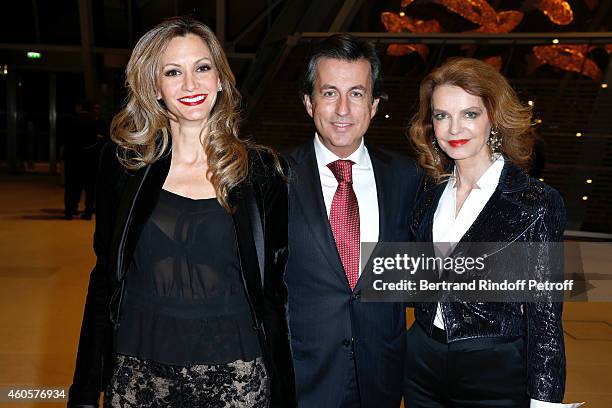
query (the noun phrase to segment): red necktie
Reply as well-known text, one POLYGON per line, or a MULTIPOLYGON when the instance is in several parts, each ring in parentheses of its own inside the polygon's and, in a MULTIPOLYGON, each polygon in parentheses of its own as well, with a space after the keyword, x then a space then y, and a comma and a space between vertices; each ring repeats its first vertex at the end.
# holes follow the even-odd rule
POLYGON ((338 160, 327 165, 330 169, 339 183, 333 198, 330 213, 330 224, 339 254, 351 289, 354 289, 359 277, 360 233, 359 209, 357 200, 352 183, 352 167, 354 162, 347 160, 338 160))

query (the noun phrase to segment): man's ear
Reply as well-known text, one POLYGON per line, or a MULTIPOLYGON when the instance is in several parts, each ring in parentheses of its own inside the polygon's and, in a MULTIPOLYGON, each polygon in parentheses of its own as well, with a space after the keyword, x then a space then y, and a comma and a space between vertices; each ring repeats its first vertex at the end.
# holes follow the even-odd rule
POLYGON ((371 114, 371 119, 374 117, 377 112, 377 110, 380 100, 380 98, 375 98, 373 101, 372 105, 371 114))
POLYGON ((313 117, 313 108, 311 99, 310 95, 306 94, 304 96, 303 102, 308 113, 310 117, 313 117))

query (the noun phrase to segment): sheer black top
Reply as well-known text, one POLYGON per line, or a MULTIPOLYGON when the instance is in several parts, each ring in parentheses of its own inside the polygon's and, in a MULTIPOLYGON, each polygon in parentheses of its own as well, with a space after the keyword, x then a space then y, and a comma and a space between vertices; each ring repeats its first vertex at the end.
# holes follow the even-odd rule
POLYGON ((116 352, 173 365, 208 364, 219 364, 240 360, 249 361, 261 355, 260 349, 240 272, 240 265, 232 216, 223 209, 215 198, 194 200, 161 189, 159 200, 151 216, 144 226, 134 253, 134 261, 126 276, 126 291, 120 326, 116 332, 116 352))

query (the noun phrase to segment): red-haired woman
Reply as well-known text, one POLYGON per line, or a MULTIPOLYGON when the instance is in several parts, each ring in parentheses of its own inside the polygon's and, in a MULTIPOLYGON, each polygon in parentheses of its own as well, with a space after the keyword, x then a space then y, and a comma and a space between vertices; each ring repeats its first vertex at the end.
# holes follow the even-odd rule
MULTIPOLYGON (((565 222, 564 203, 559 193, 547 185, 528 176, 524 169, 530 161, 533 143, 530 132, 531 108, 520 103, 515 93, 504 77, 484 62, 467 58, 451 59, 425 77, 420 86, 420 105, 409 132, 410 138, 418 153, 419 164, 426 170, 429 179, 416 207, 411 227, 416 241, 453 243, 464 242, 538 242, 543 251, 528 261, 534 276, 546 274, 548 268, 563 261, 548 256, 547 245, 562 241, 565 222)), ((561 320, 562 304, 544 296, 535 302, 514 303, 508 302, 484 303, 459 301, 450 295, 437 303, 416 303, 415 308, 416 321, 407 336, 406 396, 409 407, 517 407, 542 406, 563 400, 565 380, 565 352, 561 320)))

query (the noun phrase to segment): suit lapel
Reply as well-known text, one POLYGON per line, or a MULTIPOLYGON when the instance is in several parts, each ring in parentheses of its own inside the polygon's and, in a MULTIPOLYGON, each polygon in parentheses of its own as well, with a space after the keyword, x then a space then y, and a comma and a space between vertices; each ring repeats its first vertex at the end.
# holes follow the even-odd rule
POLYGON ((514 199, 516 194, 521 194, 528 186, 527 175, 507 161, 504 166, 498 186, 481 212, 474 222, 462 237, 454 252, 456 254, 466 253, 473 242, 487 242, 494 236, 496 242, 513 242, 527 230, 529 226, 539 218, 540 214, 534 211, 524 211, 523 200, 514 199), (516 217, 516 214, 524 214, 520 217, 516 217))
POLYGON ((264 268, 263 261, 263 232, 261 221, 254 191, 251 185, 243 183, 230 191, 231 202, 235 210, 232 215, 234 222, 239 253, 242 275, 245 282, 245 286, 248 290, 248 295, 251 301, 258 305, 261 304, 262 286, 264 282, 263 269, 264 268))
POLYGON ((113 241, 117 243, 115 250, 117 280, 121 281, 126 269, 124 262, 130 260, 141 233, 143 226, 157 204, 159 196, 169 170, 172 155, 169 153, 154 163, 145 167, 129 177, 121 198, 116 219, 115 234, 113 241))
POLYGON ((512 242, 517 238, 539 217, 539 213, 531 212, 529 213, 525 212, 524 216, 517 218, 516 214, 522 212, 519 204, 514 202, 504 193, 496 190, 481 213, 459 242, 483 242, 493 236, 500 237, 495 241, 502 242, 512 242))
MULTIPOLYGON (((390 172, 389 165, 382 152, 372 147, 368 146, 368 152, 372 165, 376 187, 379 221, 378 242, 386 242, 389 236, 392 232, 389 224, 391 220, 388 215, 394 213, 394 208, 389 208, 393 202, 392 196, 393 192, 392 179, 390 172)), ((355 287, 355 290, 360 289, 365 278, 362 280, 363 274, 361 274, 355 287)), ((364 255, 360 253, 362 260, 364 255)), ((370 253, 365 256, 371 256, 370 253)))
POLYGON ((412 219, 410 223, 412 234, 416 242, 433 242, 433 219, 441 196, 446 186, 446 182, 441 184, 433 184, 426 186, 419 199, 412 215, 412 219))
MULTIPOLYGON (((292 172, 292 188, 294 193, 296 204, 304 215, 306 223, 312 232, 315 243, 312 245, 318 245, 325 256, 332 269, 341 278, 343 282, 347 282, 347 280, 335 242, 329 221, 324 201, 313 143, 309 143, 301 148, 292 172)), ((308 245, 311 243, 304 243, 308 245)))
POLYGON ((378 241, 386 241, 390 233, 389 223, 391 219, 388 214, 392 214, 394 209, 388 207, 392 206, 393 201, 391 196, 393 192, 393 187, 391 184, 393 175, 389 171, 389 164, 382 156, 381 152, 374 148, 368 147, 368 152, 372 163, 374 176, 376 185, 379 220, 379 224, 378 241))
POLYGON ((426 205, 428 206, 426 215, 425 224, 426 229, 424 232, 425 242, 433 242, 433 225, 435 214, 437 208, 442 195, 446 187, 446 183, 443 183, 434 187, 434 189, 431 193, 430 202, 426 205))
POLYGON ((249 263, 247 270, 259 271, 257 274, 247 280, 252 280, 251 284, 261 287, 265 281, 264 276, 265 267, 264 244, 264 236, 261 215, 257 203, 256 195, 253 186, 247 183, 244 183, 236 188, 235 200, 234 203, 236 210, 233 216, 238 238, 241 251, 244 255, 244 261, 249 263), (249 261, 257 259, 257 263, 249 261), (259 274, 259 281, 255 278, 259 274))

